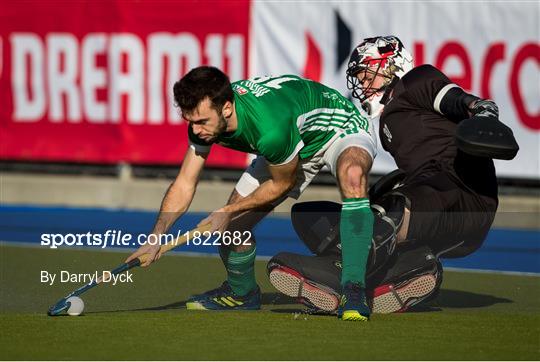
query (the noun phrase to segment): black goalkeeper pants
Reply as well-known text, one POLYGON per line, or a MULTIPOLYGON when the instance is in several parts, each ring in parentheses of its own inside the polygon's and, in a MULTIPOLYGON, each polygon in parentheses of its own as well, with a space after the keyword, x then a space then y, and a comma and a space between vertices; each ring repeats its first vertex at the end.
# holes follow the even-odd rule
MULTIPOLYGON (((440 170, 424 175, 408 178, 404 181, 404 185, 393 190, 408 197, 410 201, 410 218, 407 239, 414 243, 422 245, 428 245, 436 254, 445 253, 441 256, 450 257, 460 257, 470 254, 481 246, 493 222, 498 204, 497 196, 490 192, 481 193, 467 186, 452 171, 440 170)), ((496 180, 493 175, 493 180, 496 185, 496 180)), ((486 187, 492 188, 492 183, 486 187)))

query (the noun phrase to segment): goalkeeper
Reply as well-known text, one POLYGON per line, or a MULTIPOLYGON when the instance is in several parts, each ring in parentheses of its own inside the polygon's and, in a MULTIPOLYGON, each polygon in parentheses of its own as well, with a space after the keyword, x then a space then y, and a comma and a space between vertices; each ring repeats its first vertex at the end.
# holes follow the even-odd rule
MULTIPOLYGON (((395 36, 366 38, 353 52, 348 63, 347 76, 348 87, 372 118, 379 117, 379 135, 383 148, 392 155, 401 171, 393 174, 370 193, 375 219, 375 228, 368 271, 368 283, 373 310, 377 312, 402 311, 432 296, 440 285, 443 272, 437 257, 460 257, 470 254, 481 246, 492 224, 498 204, 497 178, 492 158, 512 159, 519 150, 511 130, 499 121, 497 105, 492 101, 469 94, 448 79, 442 72, 430 65, 423 65, 412 69, 412 57, 395 36)), ((270 262, 268 268, 272 284, 283 293, 298 297, 309 306, 328 311, 334 310, 338 304, 339 288, 335 277, 340 271, 339 224, 339 207, 326 203, 313 204, 297 205, 293 212, 293 221, 299 234, 316 256, 305 256, 289 253, 278 254, 270 262), (306 212, 315 209, 317 213, 306 212)))

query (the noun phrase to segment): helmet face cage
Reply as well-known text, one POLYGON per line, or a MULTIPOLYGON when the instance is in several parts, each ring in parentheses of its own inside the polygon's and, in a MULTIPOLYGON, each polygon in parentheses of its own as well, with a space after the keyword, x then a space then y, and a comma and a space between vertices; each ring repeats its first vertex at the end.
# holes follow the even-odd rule
POLYGON ((391 82, 393 76, 382 73, 384 72, 379 72, 381 68, 382 59, 377 59, 370 63, 373 64, 378 60, 377 68, 359 67, 359 70, 354 75, 347 75, 347 83, 348 89, 352 91, 352 96, 363 102, 369 99, 374 95, 385 90, 385 89, 391 82), (383 76, 384 80, 381 86, 377 88, 373 86, 377 75, 383 76), (373 75, 367 86, 363 86, 368 75, 373 75), (362 73, 364 73, 362 77, 357 76, 362 73))
POLYGON ((412 57, 397 37, 393 36, 367 38, 355 49, 350 58, 347 71, 347 86, 352 92, 353 97, 358 98, 362 103, 368 100, 375 94, 381 92, 389 85, 395 76, 401 77, 412 68, 412 57), (377 75, 384 76, 383 84, 378 88, 373 88, 373 84, 377 75), (363 82, 369 71, 373 74, 373 78, 367 87, 362 86, 363 82), (358 74, 363 71, 365 72, 363 79, 358 79, 358 74))

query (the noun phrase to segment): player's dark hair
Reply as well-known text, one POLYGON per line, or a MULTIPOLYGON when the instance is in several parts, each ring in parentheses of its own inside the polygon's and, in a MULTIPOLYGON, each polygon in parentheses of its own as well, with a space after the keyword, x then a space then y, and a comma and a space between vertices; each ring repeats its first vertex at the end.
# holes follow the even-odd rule
POLYGON ((211 100, 212 107, 219 112, 227 101, 233 102, 234 96, 228 76, 216 67, 206 66, 201 66, 191 70, 183 77, 175 83, 173 88, 175 101, 178 107, 184 112, 190 112, 196 109, 197 105, 207 97, 211 100))

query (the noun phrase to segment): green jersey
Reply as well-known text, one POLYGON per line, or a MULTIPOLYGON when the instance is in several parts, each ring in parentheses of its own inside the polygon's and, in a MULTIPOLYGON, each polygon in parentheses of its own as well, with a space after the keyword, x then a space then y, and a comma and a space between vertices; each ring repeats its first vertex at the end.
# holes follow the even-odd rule
MULTIPOLYGON (((235 98, 234 102, 238 123, 237 131, 220 135, 215 143, 237 150, 262 155, 271 164, 286 164, 297 155, 302 159, 309 158, 319 151, 332 139, 352 133, 367 132, 372 138, 371 129, 368 121, 351 102, 337 91, 322 84, 292 75, 284 75, 277 77, 262 77, 239 81, 232 83, 235 98)), ((195 146, 208 146, 189 129, 189 140, 195 146)))

